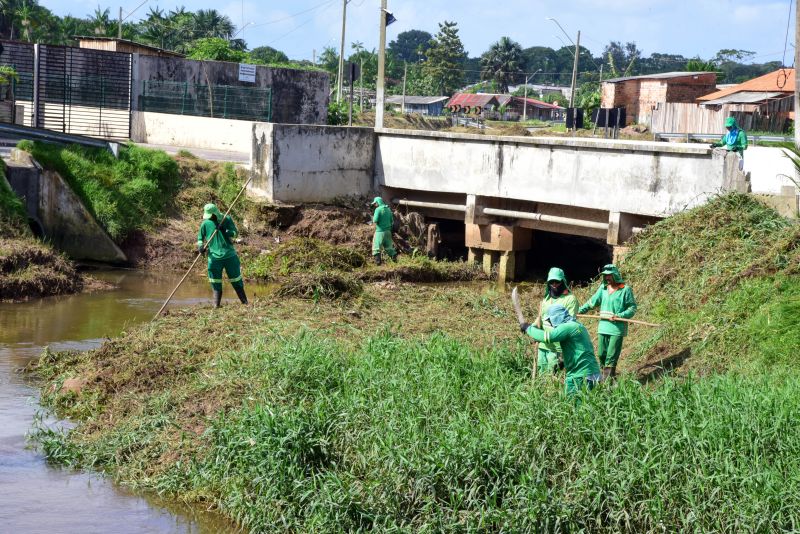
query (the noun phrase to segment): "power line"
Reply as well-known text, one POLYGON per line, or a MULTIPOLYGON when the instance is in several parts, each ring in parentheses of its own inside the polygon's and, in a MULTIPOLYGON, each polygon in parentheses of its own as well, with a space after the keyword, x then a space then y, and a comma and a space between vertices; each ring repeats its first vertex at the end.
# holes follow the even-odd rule
POLYGON ((789 3, 789 13, 788 11, 786 30, 784 46, 782 61, 782 66, 786 67, 785 66, 785 56, 788 44, 788 38, 792 12, 792 0, 790 0, 789 3))
POLYGON ((295 17, 315 10, 324 6, 332 3, 337 0, 328 0, 305 10, 277 19, 253 25, 251 26, 254 27, 263 26, 273 24, 294 18, 295 17))

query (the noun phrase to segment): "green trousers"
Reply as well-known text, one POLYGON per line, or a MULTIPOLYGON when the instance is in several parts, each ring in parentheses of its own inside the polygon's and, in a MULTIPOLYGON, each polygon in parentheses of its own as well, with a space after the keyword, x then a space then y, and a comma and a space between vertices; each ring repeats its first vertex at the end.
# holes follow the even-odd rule
POLYGON ((209 256, 208 263, 208 276, 212 289, 216 291, 221 291, 223 279, 222 276, 224 270, 232 286, 242 288, 243 286, 243 281, 241 273, 240 261, 237 255, 222 259, 216 259, 209 256))
POLYGON ((621 352, 623 340, 623 336, 603 334, 598 334, 598 358, 601 367, 616 367, 621 352))
POLYGON ((394 248, 393 244, 391 231, 380 231, 376 230, 373 238, 372 247, 372 255, 379 255, 382 247, 389 256, 393 258, 397 254, 394 248))
POLYGON ((557 374, 558 370, 558 353, 556 352, 547 350, 540 347, 538 350, 538 361, 537 365, 539 373, 557 374))
POLYGON ((565 391, 567 396, 572 397, 583 391, 589 391, 593 389, 600 380, 600 374, 594 374, 596 375, 573 377, 567 376, 565 380, 565 391))

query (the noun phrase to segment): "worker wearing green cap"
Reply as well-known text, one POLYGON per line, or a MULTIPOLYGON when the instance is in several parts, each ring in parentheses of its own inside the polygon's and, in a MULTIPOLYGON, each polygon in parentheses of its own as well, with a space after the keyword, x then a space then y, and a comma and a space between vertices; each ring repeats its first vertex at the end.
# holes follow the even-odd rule
POLYGON ((393 245, 392 236, 393 217, 391 209, 383 200, 381 197, 375 197, 371 204, 375 209, 372 221, 376 227, 372 244, 372 253, 376 264, 381 266, 381 249, 383 248, 392 260, 396 262, 397 253, 393 245))
MULTIPOLYGON (((539 315, 544 321, 540 326, 546 329, 553 329, 551 325, 546 320, 548 309, 557 303, 567 309, 573 317, 577 314, 579 306, 577 298, 572 294, 564 271, 556 266, 549 270, 545 290, 545 295, 539 306, 539 315)), ((555 374, 559 368, 559 356, 561 352, 561 345, 556 342, 540 342, 538 348, 538 372, 555 374)))
POLYGON ((198 252, 204 254, 208 251, 208 277, 213 291, 214 307, 219 308, 222 295, 223 269, 242 304, 248 303, 244 288, 239 259, 232 242, 238 236, 238 231, 231 217, 223 216, 215 204, 209 203, 204 206, 203 221, 200 226, 197 241, 198 252))
POLYGON ((616 366, 621 352, 623 339, 627 334, 628 326, 626 322, 617 319, 630 319, 635 315, 637 307, 632 288, 625 283, 617 267, 612 264, 606 264, 600 271, 602 278, 602 284, 590 299, 580 307, 579 313, 584 314, 589 310, 599 306, 600 310, 600 319, 598 327, 598 357, 602 370, 603 379, 612 378, 616 375, 616 366))
POLYGON ((743 152, 748 146, 746 133, 744 130, 740 129, 735 118, 731 116, 726 119, 724 124, 728 132, 721 137, 720 141, 711 144, 710 147, 715 148, 723 147, 730 152, 735 152, 743 157, 743 152))

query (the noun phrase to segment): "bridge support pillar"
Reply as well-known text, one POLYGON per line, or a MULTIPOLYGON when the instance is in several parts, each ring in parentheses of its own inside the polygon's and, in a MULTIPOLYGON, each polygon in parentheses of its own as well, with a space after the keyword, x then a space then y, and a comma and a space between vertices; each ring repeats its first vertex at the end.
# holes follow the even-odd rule
POLYGON ((474 224, 466 223, 465 243, 468 248, 468 262, 481 262, 485 274, 491 274, 496 265, 499 280, 503 282, 514 279, 524 268, 524 251, 531 247, 532 239, 531 229, 518 226, 508 226, 497 224, 474 224))

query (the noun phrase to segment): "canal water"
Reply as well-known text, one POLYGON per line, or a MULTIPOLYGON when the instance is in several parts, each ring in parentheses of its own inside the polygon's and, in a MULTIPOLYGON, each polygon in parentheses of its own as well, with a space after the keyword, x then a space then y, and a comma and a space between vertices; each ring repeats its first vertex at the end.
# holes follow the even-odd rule
MULTIPOLYGON (((39 409, 35 385, 20 371, 47 346, 54 350, 84 350, 97 347, 107 338, 116 336, 127 327, 150 319, 179 280, 177 275, 159 275, 134 271, 92 272, 94 277, 115 285, 117 289, 69 296, 40 299, 25 303, 0 303, 0 532, 27 533, 224 533, 238 531, 217 515, 144 495, 132 494, 102 476, 72 471, 50 466, 41 452, 31 448, 25 438, 39 409)), ((197 276, 187 280, 173 298, 170 306, 210 305, 210 290, 204 277, 197 276)), ((226 285, 224 305, 239 305, 231 288, 226 285)), ((50 420, 47 424, 64 424, 50 420)))

